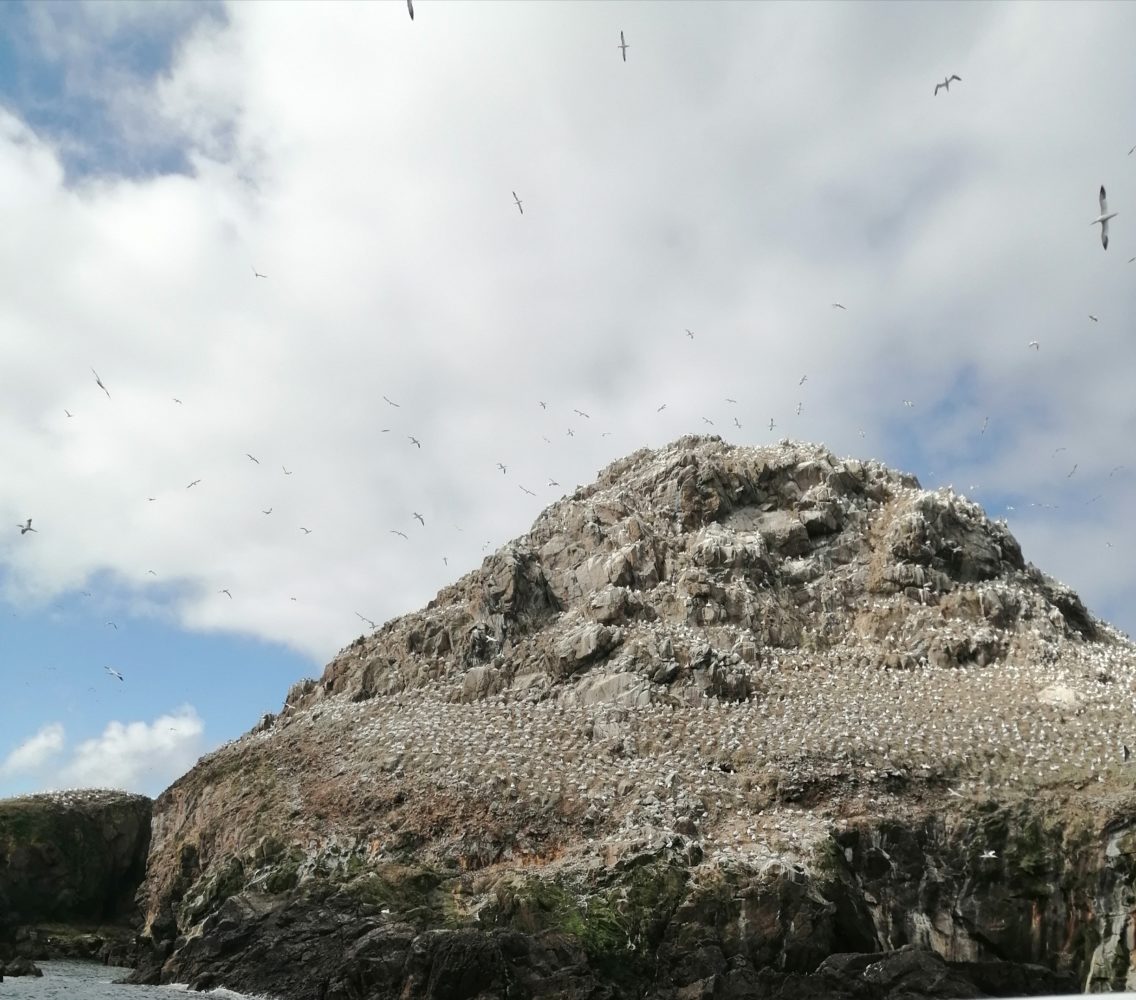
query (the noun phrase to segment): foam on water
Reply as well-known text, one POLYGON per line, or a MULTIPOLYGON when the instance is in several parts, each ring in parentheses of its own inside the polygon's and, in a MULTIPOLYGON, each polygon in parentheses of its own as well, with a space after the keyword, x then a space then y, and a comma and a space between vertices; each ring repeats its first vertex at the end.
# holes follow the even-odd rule
MULTIPOLYGON (((3 998, 20 998, 24 1000, 171 1000, 171 992, 189 993, 188 984, 173 984, 162 986, 148 986, 126 985, 118 982, 131 972, 128 968, 106 966, 89 962, 63 960, 36 962, 44 974, 42 978, 28 977, 5 977, 0 989, 3 998)), ((223 987, 193 994, 197 996, 214 997, 218 1000, 275 1000, 268 996, 238 993, 223 987)))

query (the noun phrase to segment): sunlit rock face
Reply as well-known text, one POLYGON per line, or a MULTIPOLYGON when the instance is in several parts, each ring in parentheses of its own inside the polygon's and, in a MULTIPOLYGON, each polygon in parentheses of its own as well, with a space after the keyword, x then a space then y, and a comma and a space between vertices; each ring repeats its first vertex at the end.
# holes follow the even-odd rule
POLYGON ((805 444, 736 448, 716 438, 690 437, 618 460, 421 609, 359 638, 247 736, 205 758, 157 801, 149 873, 141 895, 152 952, 139 977, 300 997, 441 996, 869 996, 930 995, 934 981, 979 992, 1058 992, 1078 983, 1123 984, 1127 976, 1126 921, 1118 914, 1123 849, 1132 784, 1121 747, 1136 744, 1131 696, 1136 657, 1129 641, 1091 615, 1074 593, 1030 566, 1006 526, 950 491, 923 492, 914 477, 805 444))

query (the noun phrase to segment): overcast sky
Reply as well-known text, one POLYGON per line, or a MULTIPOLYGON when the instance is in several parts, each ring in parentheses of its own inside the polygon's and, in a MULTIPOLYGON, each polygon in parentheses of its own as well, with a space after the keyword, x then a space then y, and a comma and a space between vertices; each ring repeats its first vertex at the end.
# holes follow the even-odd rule
POLYGON ((1077 589, 1094 611, 1131 633, 1136 627, 1136 327, 1136 60, 1136 4, 455 3, 374 3, 0 5, 0 526, 0 794, 93 783, 157 793, 206 750, 246 730, 367 626, 417 608, 614 458, 697 431, 752 445, 791 436, 916 473, 925 487, 951 484, 1009 522, 1030 561, 1077 589), (1094 219, 1101 183, 1117 215, 1106 252, 1094 219))

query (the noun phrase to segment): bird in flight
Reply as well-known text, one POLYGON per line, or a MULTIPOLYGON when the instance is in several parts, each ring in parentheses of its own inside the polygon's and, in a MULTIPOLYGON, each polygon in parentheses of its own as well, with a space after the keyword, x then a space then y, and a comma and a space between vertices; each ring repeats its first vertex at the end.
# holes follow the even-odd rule
MULTIPOLYGON (((102 389, 110 399, 109 391, 108 391, 98 375, 98 374, 92 367, 91 369, 93 374, 95 375, 96 382, 98 387, 102 389)), ((1103 193, 1103 187, 1102 190, 1103 193)))
POLYGON ((270 508, 266 510, 262 510, 262 514, 267 515, 271 514, 272 512, 272 508, 270 508))
POLYGON ((414 436, 408 435, 409 441, 420 449, 421 449, 421 445, 418 439, 417 440, 414 436))
POLYGON ((547 404, 543 401, 538 401, 542 409, 547 409, 547 404))
POLYGON ((585 418, 590 419, 590 415, 578 409, 573 409, 575 413, 585 418))
POLYGON ((729 397, 725 397, 725 402, 736 405, 737 401, 737 400, 729 397))
POLYGON ((567 428, 567 436, 574 436, 574 432, 571 428, 567 428))
POLYGON ((256 270, 254 265, 252 268, 255 278, 267 278, 267 276, 261 273, 256 270))
POLYGON ((414 15, 413 0, 407 0, 408 11, 411 20, 414 21, 414 15))
POLYGON ((292 473, 291 471, 287 470, 285 466, 282 465, 283 474, 286 475, 291 475, 292 473))
POLYGON ((842 310, 847 311, 846 306, 838 302, 832 303, 832 308, 838 309, 842 310))
POLYGON ((390 529, 390 533, 393 533, 402 537, 403 538, 408 540, 408 535, 401 531, 396 529, 390 529))
POLYGON ((21 535, 25 534, 29 532, 34 532, 38 533, 38 530, 31 527, 32 523, 32 519, 28 518, 24 524, 19 524, 16 526, 20 528, 21 535))
POLYGON ((365 623, 369 625, 373 629, 377 627, 373 621, 357 612, 356 613, 357 617, 358 617, 365 623))
POLYGON ((772 431, 774 429, 775 425, 774 419, 771 416, 769 423, 769 431, 772 431))
POLYGON ((694 339, 694 334, 691 330, 687 329, 685 331, 689 339, 694 339))
POLYGON ((1071 470, 1067 475, 1067 478, 1071 478, 1076 471, 1078 467, 1078 465, 1076 462, 1071 470))
POLYGON ((73 415, 69 410, 65 409, 65 415, 69 418, 73 417, 73 415))
POLYGON ((800 378, 798 385, 802 387, 808 379, 808 375, 806 374, 800 378))
POLYGON ((217 593, 224 593, 232 599, 231 592, 226 588, 221 589, 217 593))
POLYGON ((1088 317, 1091 321, 1095 322, 1099 322, 1098 317, 1090 313, 1088 317))
POLYGON ((506 474, 506 466, 500 462, 496 464, 496 468, 500 469, 502 472, 502 474, 506 474))
POLYGON ((105 622, 105 626, 114 628, 117 632, 118 628, 116 623, 112 621, 105 622))
POLYGON ((702 416, 702 421, 707 424, 713 426, 713 422, 709 417, 702 416))
POLYGON ((149 502, 154 502, 158 499, 153 497, 148 497, 147 500, 149 502))
POLYGON ((172 398, 172 401, 176 403, 176 404, 183 405, 182 400, 179 400, 181 399, 174 397, 176 398, 172 398))
POLYGON ((400 407, 400 405, 391 400, 383 394, 382 399, 393 407, 400 407))
POLYGON ((556 487, 560 485, 558 482, 550 478, 548 481, 548 487, 556 487))
POLYGON ((952 81, 957 81, 961 82, 961 77, 955 74, 953 74, 945 78, 943 82, 936 84, 933 96, 936 96, 940 88, 945 88, 949 93, 949 86, 952 81))
POLYGON ((299 530, 303 531, 306 535, 311 533, 311 529, 307 529, 306 527, 301 526, 300 525, 299 530))
POLYGON ((984 421, 979 435, 984 435, 988 425, 989 420, 988 416, 984 417, 984 421))
POLYGON ((417 512, 413 512, 413 517, 418 520, 423 527, 425 526, 424 518, 421 514, 417 512))
POLYGON ((117 679, 121 682, 125 680, 121 673, 109 666, 104 666, 104 670, 111 676, 117 679))
POLYGON ((536 494, 530 490, 529 490, 522 485, 518 484, 521 490, 528 495, 536 497, 536 494))
POLYGON ((202 481, 199 479, 197 479, 188 484, 186 488, 188 489, 194 487, 202 481))
POLYGON ((1109 213, 1105 188, 1102 184, 1100 188, 1099 197, 1100 215, 1092 221, 1091 225, 1095 225, 1099 223, 1101 226, 1101 237, 1103 249, 1107 250, 1108 244, 1108 221, 1119 213, 1115 212, 1109 213))
POLYGON ((523 216, 523 212, 522 201, 517 197, 515 190, 512 193, 515 203, 519 210, 519 211, 523 216))
POLYGON ((147 570, 147 575, 152 575, 157 576, 156 572, 151 569, 147 570))
POLYGON ((1040 345, 1037 339, 1029 342, 1027 346, 1035 350, 1039 351, 1040 345))
POLYGON ((665 408, 666 410, 667 405, 665 402, 658 407, 656 412, 662 412, 665 408))
POLYGON ((742 426, 739 421, 737 417, 735 415, 734 420, 734 424, 736 428, 741 429, 742 426))
POLYGON ((803 404, 802 402, 798 402, 796 410, 796 415, 800 415, 802 411, 803 404))
POLYGON ((903 405, 908 408, 913 408, 914 404, 913 401, 905 399, 903 401, 903 405))
POLYGON ((260 464, 258 459, 255 458, 255 457, 248 453, 246 453, 246 457, 250 459, 253 463, 260 464))
POLYGON ((624 33, 621 29, 620 35, 621 41, 617 47, 621 49, 622 58, 625 63, 626 61, 626 49, 630 47, 625 41, 624 33))

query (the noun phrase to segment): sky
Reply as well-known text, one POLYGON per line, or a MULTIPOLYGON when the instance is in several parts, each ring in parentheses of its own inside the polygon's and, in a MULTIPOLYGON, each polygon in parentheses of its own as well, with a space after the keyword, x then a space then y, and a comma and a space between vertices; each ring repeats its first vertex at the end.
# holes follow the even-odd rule
POLYGON ((0 796, 64 787, 105 786, 157 794, 205 752, 241 735, 370 625, 415 610, 505 542, 526 532, 541 510, 624 454, 704 431, 743 446, 798 439, 914 473, 928 489, 950 484, 1008 522, 1029 561, 1076 589, 1093 611, 1129 633, 1136 629, 1136 381, 1136 61, 1136 5, 661 2, 415 2, 337 3, 147 3, 0 4, 0 470, 0 760, 0 796), (1107 251, 1094 224, 1102 183, 1114 212, 1107 251))

